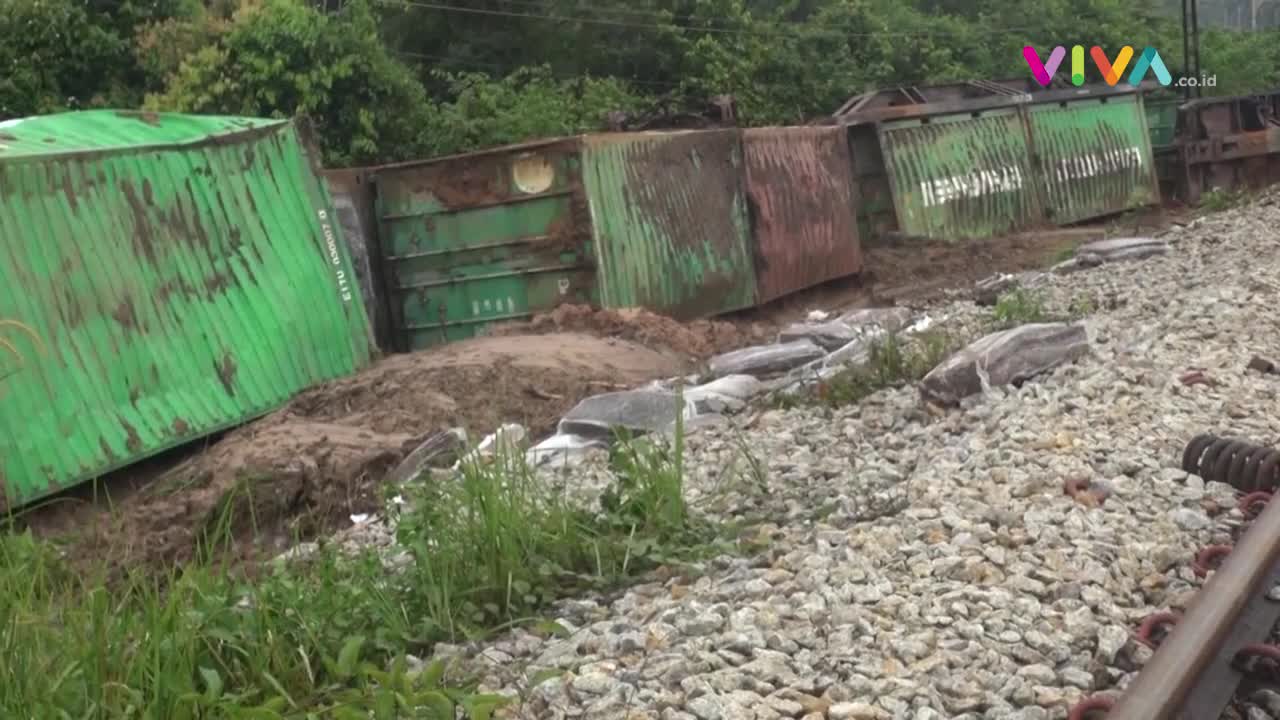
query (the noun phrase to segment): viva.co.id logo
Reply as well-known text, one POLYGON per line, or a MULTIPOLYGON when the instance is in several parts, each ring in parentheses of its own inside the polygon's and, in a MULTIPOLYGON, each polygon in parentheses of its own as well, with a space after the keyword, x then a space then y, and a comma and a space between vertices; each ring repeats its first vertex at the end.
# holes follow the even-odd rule
MULTIPOLYGON (((1089 54, 1108 85, 1115 86, 1132 60, 1134 66, 1128 76, 1128 82, 1135 87, 1139 85, 1149 70, 1154 74, 1161 85, 1168 86, 1174 80, 1158 52, 1153 47, 1146 47, 1134 61, 1134 49, 1130 46, 1124 46, 1112 62, 1101 47, 1093 46, 1089 54)), ((1042 62, 1040 56, 1032 46, 1024 46, 1023 55, 1037 82, 1044 87, 1048 87, 1066 55, 1066 49, 1062 46, 1054 47, 1046 61, 1042 62)), ((1085 81, 1084 47, 1076 44, 1072 49, 1071 82, 1077 86, 1083 85, 1085 81)))

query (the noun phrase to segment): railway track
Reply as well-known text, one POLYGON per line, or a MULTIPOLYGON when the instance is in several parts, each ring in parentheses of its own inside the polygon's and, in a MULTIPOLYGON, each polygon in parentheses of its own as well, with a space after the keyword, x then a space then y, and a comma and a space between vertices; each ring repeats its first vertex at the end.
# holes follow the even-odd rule
POLYGON ((1183 469, 1209 480, 1228 482, 1240 492, 1238 506, 1244 521, 1233 529, 1233 544, 1208 546, 1188 561, 1197 575, 1208 578, 1183 613, 1156 613, 1135 628, 1134 640, 1155 650, 1153 655, 1123 691, 1090 696, 1072 708, 1069 720, 1154 720, 1158 719, 1212 720, 1223 718, 1257 720, 1280 717, 1280 500, 1271 503, 1280 487, 1280 451, 1238 440, 1201 434, 1188 443, 1182 459, 1183 469))

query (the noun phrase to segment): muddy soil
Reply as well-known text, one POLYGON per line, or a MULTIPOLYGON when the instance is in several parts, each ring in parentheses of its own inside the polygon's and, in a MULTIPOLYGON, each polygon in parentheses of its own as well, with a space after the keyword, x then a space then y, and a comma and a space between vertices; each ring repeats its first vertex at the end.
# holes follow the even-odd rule
POLYGON ((89 569, 107 560, 114 572, 136 567, 166 568, 190 562, 206 539, 232 540, 232 555, 248 561, 273 557, 299 538, 310 538, 348 526, 352 514, 378 511, 383 500, 380 484, 385 474, 427 436, 441 429, 463 427, 475 442, 504 422, 520 422, 536 436, 550 434, 559 418, 582 397, 681 374, 689 368, 681 357, 624 340, 603 338, 577 333, 517 335, 469 340, 434 351, 388 357, 362 373, 300 394, 284 408, 181 457, 170 456, 165 472, 148 466, 144 480, 132 479, 127 470, 104 485, 127 489, 107 502, 61 502, 24 518, 37 534, 65 541, 72 561, 89 569))
POLYGON ((581 305, 563 305, 548 313, 536 316, 528 322, 506 324, 492 328, 488 334, 495 337, 532 333, 547 334, 574 332, 632 341, 651 348, 658 348, 682 357, 703 360, 717 354, 755 344, 771 342, 777 328, 771 323, 758 321, 748 317, 732 321, 720 320, 699 320, 685 323, 642 309, 597 310, 581 305))

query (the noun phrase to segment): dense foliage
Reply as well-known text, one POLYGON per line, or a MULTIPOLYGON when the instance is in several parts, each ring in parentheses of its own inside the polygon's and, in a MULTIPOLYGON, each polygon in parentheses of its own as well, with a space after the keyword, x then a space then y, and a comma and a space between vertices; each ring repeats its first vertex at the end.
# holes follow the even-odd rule
MULTIPOLYGON (((608 110, 641 112, 724 93, 735 95, 740 115, 748 123, 788 123, 829 112, 849 96, 870 88, 974 78, 1022 78, 1028 74, 1019 49, 1024 45, 1155 46, 1176 76, 1182 69, 1181 37, 1176 18, 1160 0, 905 0, 534 0, 0 0, 0 118, 76 108, 109 106, 276 116, 306 113, 317 121, 330 163, 362 163, 457 151, 544 135, 598 128, 608 110)), ((1249 33, 1207 29, 1202 35, 1202 69, 1218 78, 1210 93, 1231 94, 1280 85, 1280 30, 1249 33)))

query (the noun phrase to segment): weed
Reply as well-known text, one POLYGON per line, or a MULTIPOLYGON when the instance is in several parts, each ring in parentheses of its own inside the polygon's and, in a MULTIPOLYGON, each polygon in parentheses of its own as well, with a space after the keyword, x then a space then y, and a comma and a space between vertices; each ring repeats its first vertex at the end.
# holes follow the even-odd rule
POLYGON ((909 345, 894 334, 888 334, 871 344, 866 362, 852 367, 818 385, 816 396, 822 403, 834 407, 852 404, 881 389, 899 386, 920 380, 948 356, 964 345, 946 332, 926 331, 914 337, 909 345))
POLYGON ((1050 257, 1050 265, 1055 265, 1070 260, 1075 257, 1077 247, 1074 243, 1061 248, 1050 257))
POLYGON ((1247 191, 1215 188, 1203 194, 1200 203, 1201 209, 1210 212, 1221 212, 1243 204, 1248 198, 1247 191))
POLYGON ((1073 297, 1073 299, 1068 309, 1069 318, 1073 320, 1077 320, 1091 315, 1095 313, 1097 309, 1096 305, 1090 297, 1083 295, 1073 297))
POLYGON ((431 713, 427 717, 454 718, 459 708, 474 718, 486 718, 502 701, 444 685, 444 666, 436 665, 421 673, 409 674, 405 652, 417 630, 381 577, 381 567, 371 557, 353 565, 324 554, 303 573, 274 573, 250 588, 232 576, 199 568, 165 579, 134 576, 121 588, 109 591, 96 579, 81 579, 67 571, 48 548, 27 535, 0 536, 0 649, 6 660, 0 672, 0 715, 7 717, 191 718, 204 717, 297 717, 308 711, 324 717, 391 717, 397 704, 431 713))
POLYGON ((993 321, 998 328, 1005 329, 1028 323, 1045 322, 1048 318, 1044 300, 1040 294, 1021 288, 1017 288, 1004 294, 998 299, 993 311, 993 321))
POLYGON ((464 463, 459 480, 423 487, 398 528, 401 543, 412 549, 417 584, 427 600, 421 610, 442 637, 466 636, 487 628, 522 621, 553 600, 586 589, 600 589, 663 564, 678 560, 714 543, 715 533, 707 526, 690 518, 683 494, 683 434, 678 427, 673 445, 646 439, 621 438, 611 450, 610 463, 618 482, 600 498, 601 514, 584 511, 563 492, 538 479, 519 453, 498 453, 487 463, 464 463))
MULTIPOLYGON (((399 535, 412 561, 402 572, 390 573, 374 552, 354 558, 326 547, 306 559, 276 566, 251 581, 213 565, 197 564, 164 577, 135 574, 108 585, 103 577, 80 577, 68 571, 52 547, 27 535, 0 534, 0 717, 189 718, 207 717, 302 718, 488 718, 505 700, 476 693, 469 677, 449 677, 439 662, 411 673, 409 655, 428 656, 434 643, 530 620, 550 601, 585 588, 602 589, 655 568, 723 551, 722 530, 690 515, 683 498, 683 432, 678 425, 674 442, 636 440, 617 444, 610 459, 619 482, 601 499, 602 512, 588 512, 535 476, 518 452, 467 460, 458 478, 425 484, 400 516, 399 535)), ((219 553, 242 520, 249 483, 233 492, 199 540, 206 562, 219 553)))

